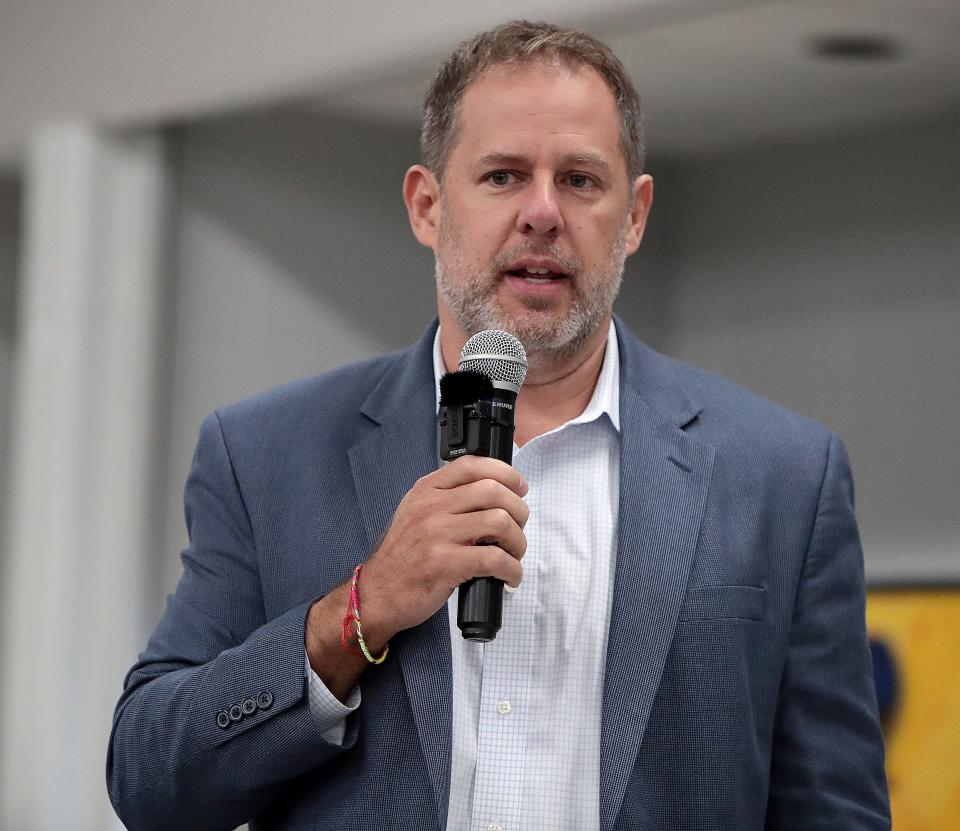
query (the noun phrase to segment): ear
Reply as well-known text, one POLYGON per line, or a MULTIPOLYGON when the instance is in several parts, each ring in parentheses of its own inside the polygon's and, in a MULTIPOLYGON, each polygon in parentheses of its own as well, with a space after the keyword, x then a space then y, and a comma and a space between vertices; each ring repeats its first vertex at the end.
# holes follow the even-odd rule
POLYGON ((627 235, 625 251, 628 256, 633 254, 638 249, 643 236, 647 219, 651 208, 653 196, 653 178, 647 174, 643 174, 635 179, 633 186, 633 206, 630 213, 630 222, 627 235))
POLYGON ((418 241, 423 245, 435 250, 438 235, 439 213, 439 186, 433 172, 421 165, 413 165, 406 173, 403 185, 403 195, 411 228, 418 241))

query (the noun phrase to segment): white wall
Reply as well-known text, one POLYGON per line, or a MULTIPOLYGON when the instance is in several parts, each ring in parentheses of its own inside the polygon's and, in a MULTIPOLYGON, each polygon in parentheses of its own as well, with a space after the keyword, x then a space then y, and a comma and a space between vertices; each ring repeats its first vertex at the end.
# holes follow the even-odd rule
POLYGON ((4 753, 0 755, 0 827, 21 829, 92 828, 111 825, 113 815, 104 791, 103 760, 118 683, 145 638, 143 564, 154 559, 147 520, 154 507, 151 471, 154 429, 155 316, 163 210, 168 178, 161 139, 153 133, 114 135, 88 124, 68 123, 47 127, 34 137, 24 174, 23 249, 17 320, 15 393, 11 396, 9 519, 3 542, 7 559, 0 587, 0 698, 6 704, 0 711, 4 753), (24 685, 28 678, 43 678, 40 684, 24 685), (25 718, 24 713, 44 713, 43 718, 25 718))
POLYGON ((869 577, 960 575, 960 198, 960 113, 885 134, 854 135, 825 142, 776 146, 760 152, 691 163, 678 170, 669 192, 661 188, 676 242, 670 264, 667 349, 679 357, 711 369, 837 429, 849 447, 856 479, 858 509, 869 577))

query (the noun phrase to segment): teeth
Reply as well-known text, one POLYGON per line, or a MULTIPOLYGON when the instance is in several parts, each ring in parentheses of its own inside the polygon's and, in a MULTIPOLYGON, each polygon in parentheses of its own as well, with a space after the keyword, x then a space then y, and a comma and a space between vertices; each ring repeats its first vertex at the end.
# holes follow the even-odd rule
POLYGON ((550 273, 549 269, 543 268, 525 267, 525 271, 530 274, 537 274, 542 275, 550 273))
POLYGON ((553 281, 549 278, 545 278, 523 277, 524 281, 533 284, 547 284, 553 281))

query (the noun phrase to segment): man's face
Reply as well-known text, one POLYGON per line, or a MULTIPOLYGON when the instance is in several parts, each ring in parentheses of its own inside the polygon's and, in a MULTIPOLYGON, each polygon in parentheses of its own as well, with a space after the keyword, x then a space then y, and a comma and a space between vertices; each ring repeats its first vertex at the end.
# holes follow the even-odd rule
POLYGON ((637 249, 649 202, 649 176, 630 183, 620 143, 619 120, 611 90, 595 71, 536 64, 518 67, 500 66, 487 71, 469 86, 460 104, 458 137, 449 157, 439 195, 434 245, 441 324, 457 324, 465 337, 487 327, 511 330, 526 345, 532 363, 544 366, 560 362, 576 352, 609 316, 621 279, 625 257, 637 249))

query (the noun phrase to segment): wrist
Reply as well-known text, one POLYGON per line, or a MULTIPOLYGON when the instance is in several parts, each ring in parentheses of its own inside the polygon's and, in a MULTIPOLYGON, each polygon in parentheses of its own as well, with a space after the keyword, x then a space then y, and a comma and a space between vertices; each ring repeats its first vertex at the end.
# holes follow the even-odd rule
MULTIPOLYGON (((363 636, 370 651, 377 655, 381 654, 382 650, 399 631, 395 624, 397 617, 390 605, 390 590, 383 587, 379 579, 378 563, 371 560, 362 564, 362 576, 358 578, 357 589, 361 607, 361 621, 363 636)), ((348 598, 350 585, 348 581, 348 598)))
POLYGON ((305 645, 308 661, 312 670, 331 693, 342 703, 346 703, 367 664, 366 659, 352 655, 343 649, 340 639, 342 618, 349 594, 349 583, 335 589, 329 594, 315 601, 308 612, 305 624, 305 645))
MULTIPOLYGON (((332 692, 337 693, 335 688, 349 681, 348 691, 368 662, 357 646, 355 635, 355 627, 351 627, 353 638, 351 645, 356 648, 356 652, 344 650, 342 639, 344 618, 350 598, 351 582, 347 581, 313 603, 308 612, 305 623, 305 646, 310 666, 332 692)), ((379 610, 375 596, 368 601, 364 592, 362 627, 364 639, 369 651, 376 656, 381 654, 396 630, 389 625, 389 618, 379 610)))
POLYGON ((346 651, 357 654, 359 647, 359 653, 370 663, 379 665, 388 657, 388 646, 384 646, 377 655, 372 652, 363 633, 359 583, 364 564, 360 563, 354 570, 351 580, 350 594, 347 609, 342 626, 342 634, 341 641, 346 651))

